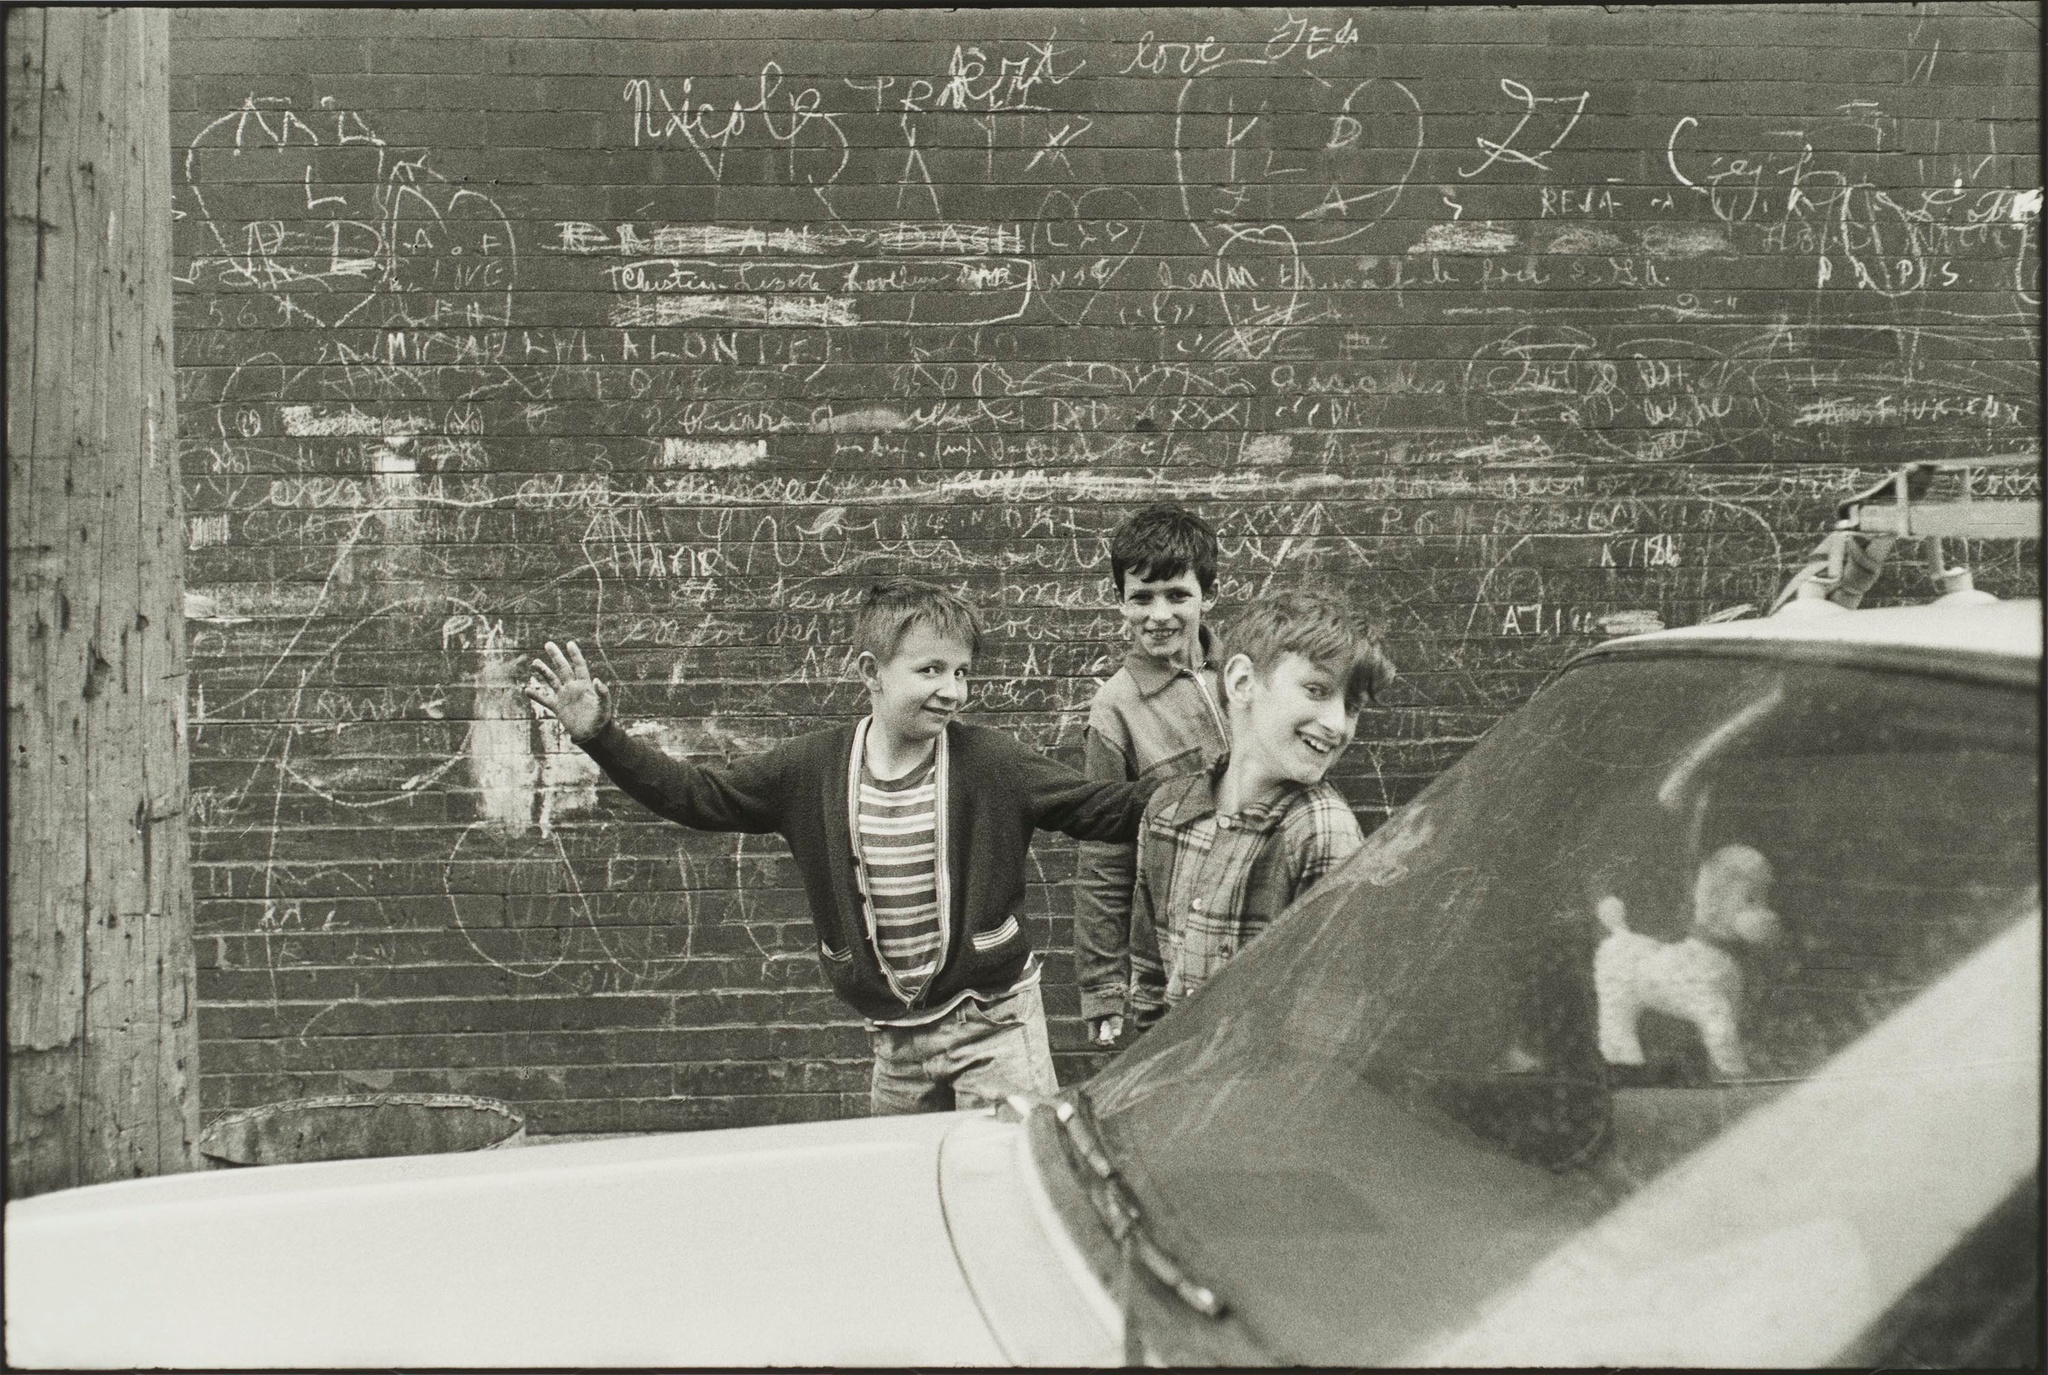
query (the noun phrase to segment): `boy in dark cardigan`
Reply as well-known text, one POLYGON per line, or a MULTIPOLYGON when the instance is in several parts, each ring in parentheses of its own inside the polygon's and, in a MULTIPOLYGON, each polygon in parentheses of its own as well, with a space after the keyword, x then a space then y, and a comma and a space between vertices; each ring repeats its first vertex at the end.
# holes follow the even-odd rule
POLYGON ((700 830, 782 834, 801 872, 827 977, 838 996, 867 1020, 875 1054, 870 1103, 876 1114, 990 1106, 1012 1093, 1051 1095, 1056 1087, 1039 984, 1040 965, 1020 925, 1029 841, 1035 829, 1057 830, 1081 840, 1134 840, 1152 783, 1095 783, 996 731, 959 722, 981 627, 972 605, 948 590, 906 578, 871 587, 856 616, 855 649, 872 710, 860 721, 803 734, 759 755, 717 767, 675 758, 629 736, 611 716, 609 688, 592 676, 577 645, 548 642, 525 689, 625 792, 662 816, 700 830))

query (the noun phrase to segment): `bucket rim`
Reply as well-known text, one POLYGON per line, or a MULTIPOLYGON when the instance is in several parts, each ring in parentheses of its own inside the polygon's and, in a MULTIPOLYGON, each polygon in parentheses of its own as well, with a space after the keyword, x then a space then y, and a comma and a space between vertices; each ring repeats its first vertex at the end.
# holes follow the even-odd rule
POLYGON ((523 1113, 501 1100, 475 1095, 404 1091, 375 1091, 366 1093, 329 1094, 285 1100, 227 1111, 206 1124, 195 1142, 198 1155, 211 1164, 241 1167, 282 1162, 245 1158, 251 1148, 241 1139, 249 1132, 264 1132, 272 1123, 290 1123, 292 1118, 328 1116, 328 1120, 365 1120, 354 1116, 365 1110, 399 1108, 437 1112, 462 1112, 484 1120, 495 1120, 494 1139, 470 1150, 495 1150, 523 1143, 528 1124, 523 1113))
POLYGON ((484 1111, 524 1123, 524 1114, 501 1100, 472 1095, 401 1091, 352 1094, 335 1094, 284 1100, 227 1111, 209 1121, 202 1135, 227 1122, 300 1111, 329 1108, 370 1108, 395 1105, 434 1108, 461 1108, 484 1111))

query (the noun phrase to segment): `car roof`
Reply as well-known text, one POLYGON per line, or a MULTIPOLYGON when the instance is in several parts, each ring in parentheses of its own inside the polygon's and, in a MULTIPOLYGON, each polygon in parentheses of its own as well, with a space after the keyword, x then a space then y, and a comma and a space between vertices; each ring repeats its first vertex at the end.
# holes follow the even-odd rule
POLYGON ((1572 662, 1626 655, 1780 657, 1963 674, 2006 681, 2039 682, 2043 649, 2042 602, 2030 599, 1976 603, 1947 603, 1849 610, 1827 603, 1795 603, 1776 615, 1674 629, 1618 638, 1588 650, 1572 662))

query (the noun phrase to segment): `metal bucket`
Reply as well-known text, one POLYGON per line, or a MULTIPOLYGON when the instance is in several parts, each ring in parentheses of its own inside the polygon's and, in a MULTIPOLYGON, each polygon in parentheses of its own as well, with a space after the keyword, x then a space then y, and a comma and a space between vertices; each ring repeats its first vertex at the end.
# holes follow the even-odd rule
POLYGON ((376 1093, 291 1100, 230 1113, 209 1125, 201 1134, 198 1146, 208 1168, 338 1160, 493 1149, 519 1145, 526 1136, 525 1118, 501 1101, 463 1095, 412 1093, 376 1093))

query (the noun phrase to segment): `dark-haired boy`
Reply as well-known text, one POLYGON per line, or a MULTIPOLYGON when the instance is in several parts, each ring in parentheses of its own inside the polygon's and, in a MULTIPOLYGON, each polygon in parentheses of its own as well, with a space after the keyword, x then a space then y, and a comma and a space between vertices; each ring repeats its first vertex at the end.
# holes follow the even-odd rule
POLYGON ((1233 743, 1227 756, 1199 774, 1162 784, 1148 805, 1139 839, 1131 921, 1132 1008, 1141 1030, 1197 990, 1301 894, 1360 846, 1363 837, 1352 810, 1325 774, 1355 734, 1359 712, 1395 675, 1372 625, 1332 592, 1312 590, 1275 593, 1252 604, 1232 625, 1231 652, 1222 669, 1233 743))
POLYGON ((856 616, 854 643, 872 709, 864 719, 795 737, 761 754, 718 767, 675 758, 631 737, 611 717, 608 687, 593 678, 576 643, 565 652, 549 641, 525 695, 560 719, 569 734, 623 790, 657 813, 695 829, 782 834, 802 875, 825 972, 837 996, 868 1020, 874 1057, 870 1103, 875 1114, 990 1106, 1015 1093, 1049 1096, 1057 1089, 1039 986, 1040 964, 1021 925, 1028 844, 1035 829, 1057 829, 1083 841, 1134 837, 1149 785, 1095 783, 1000 733, 958 721, 981 631, 975 609, 955 592, 906 578, 871 587, 856 616))
MULTIPOLYGON (((1227 722, 1221 706, 1216 644, 1203 619, 1215 602, 1219 554, 1216 532, 1198 514, 1171 502, 1144 506, 1120 525, 1110 539, 1111 580, 1130 641, 1124 663, 1098 690, 1091 704, 1084 748, 1084 773, 1101 781, 1162 780, 1204 770, 1227 749, 1227 722)), ((1129 927, 1136 858, 1133 845, 1092 843, 1081 846, 1075 928, 1077 978, 1091 1043, 1111 1046, 1123 1032, 1130 986, 1129 927)))

